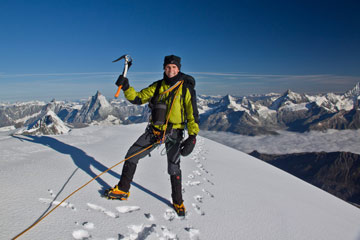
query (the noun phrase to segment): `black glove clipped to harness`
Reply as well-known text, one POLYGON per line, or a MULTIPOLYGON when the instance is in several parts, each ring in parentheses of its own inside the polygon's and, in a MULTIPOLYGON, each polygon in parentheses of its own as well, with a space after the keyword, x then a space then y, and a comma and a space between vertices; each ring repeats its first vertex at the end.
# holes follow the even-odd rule
POLYGON ((196 135, 189 135, 189 136, 185 141, 181 143, 180 148, 180 154, 183 156, 188 156, 193 150, 195 146, 196 142, 196 135))
POLYGON ((129 83, 128 78, 127 78, 122 75, 120 75, 117 80, 116 83, 117 86, 123 85, 122 86, 123 91, 125 91, 130 87, 129 83))

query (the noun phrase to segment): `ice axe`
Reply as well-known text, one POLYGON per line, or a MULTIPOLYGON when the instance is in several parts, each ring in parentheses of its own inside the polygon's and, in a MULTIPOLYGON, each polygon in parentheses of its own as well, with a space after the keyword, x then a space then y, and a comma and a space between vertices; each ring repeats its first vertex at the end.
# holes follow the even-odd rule
MULTIPOLYGON (((119 60, 125 59, 124 68, 122 75, 125 77, 126 77, 128 69, 129 69, 132 64, 132 57, 131 59, 130 55, 124 55, 119 58, 113 61, 114 62, 121 61, 119 60)), ((116 95, 115 93, 115 98, 118 98, 119 95, 122 87, 122 85, 120 85, 117 90, 116 95)))

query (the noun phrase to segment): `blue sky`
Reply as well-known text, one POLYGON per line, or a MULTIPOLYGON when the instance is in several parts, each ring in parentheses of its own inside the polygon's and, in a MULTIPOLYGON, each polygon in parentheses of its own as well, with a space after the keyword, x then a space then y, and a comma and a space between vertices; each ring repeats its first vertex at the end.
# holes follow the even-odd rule
POLYGON ((164 55, 174 54, 182 57, 182 71, 193 75, 197 82, 196 91, 201 94, 220 95, 230 94, 237 95, 257 94, 272 92, 282 92, 288 89, 298 92, 314 93, 321 92, 343 92, 353 87, 360 79, 360 3, 356 1, 295 1, 186 1, 91 1, 34 1, 0 0, 0 101, 47 100, 54 98, 61 100, 72 100, 86 98, 95 94, 97 89, 110 99, 116 90, 114 83, 123 66, 123 62, 112 63, 113 60, 126 53, 133 57, 134 63, 129 73, 130 84, 138 90, 161 78, 164 55))

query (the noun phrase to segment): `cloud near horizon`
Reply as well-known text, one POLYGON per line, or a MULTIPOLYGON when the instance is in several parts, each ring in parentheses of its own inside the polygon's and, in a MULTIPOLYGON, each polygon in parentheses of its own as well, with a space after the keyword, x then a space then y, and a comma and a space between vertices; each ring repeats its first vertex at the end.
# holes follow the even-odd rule
POLYGON ((324 131, 312 131, 304 133, 299 133, 284 131, 278 131, 279 135, 271 135, 249 136, 242 135, 226 132, 205 131, 201 130, 199 134, 202 136, 244 152, 249 153, 255 150, 262 153, 275 154, 282 154, 306 152, 319 152, 323 151, 327 152, 344 151, 360 154, 359 146, 360 140, 360 130, 330 130, 324 131))

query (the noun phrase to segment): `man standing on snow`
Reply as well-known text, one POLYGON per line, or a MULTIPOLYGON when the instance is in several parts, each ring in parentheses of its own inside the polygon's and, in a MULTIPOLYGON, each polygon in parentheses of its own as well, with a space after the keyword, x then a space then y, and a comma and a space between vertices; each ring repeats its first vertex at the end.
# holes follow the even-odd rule
MULTIPOLYGON (((118 86, 122 85, 126 99, 132 103, 140 105, 149 102, 149 106, 152 110, 151 118, 148 126, 145 131, 130 148, 126 155, 126 159, 157 142, 163 137, 165 132, 165 144, 167 153, 168 171, 171 181, 173 206, 179 216, 185 216, 185 210, 182 197, 182 182, 180 164, 180 155, 185 156, 189 155, 193 151, 196 141, 196 137, 199 131, 199 116, 196 102, 195 81, 193 77, 180 72, 181 64, 181 58, 177 56, 171 55, 164 58, 164 74, 162 79, 153 83, 148 87, 136 92, 133 87, 130 87, 128 79, 120 75, 116 83, 118 86), (188 138, 183 142, 184 130, 187 126, 188 138)), ((136 169, 139 160, 149 154, 155 148, 151 148, 125 161, 123 168, 121 178, 118 185, 105 191, 105 195, 112 199, 126 200, 129 196, 130 183, 132 182, 136 169)))

